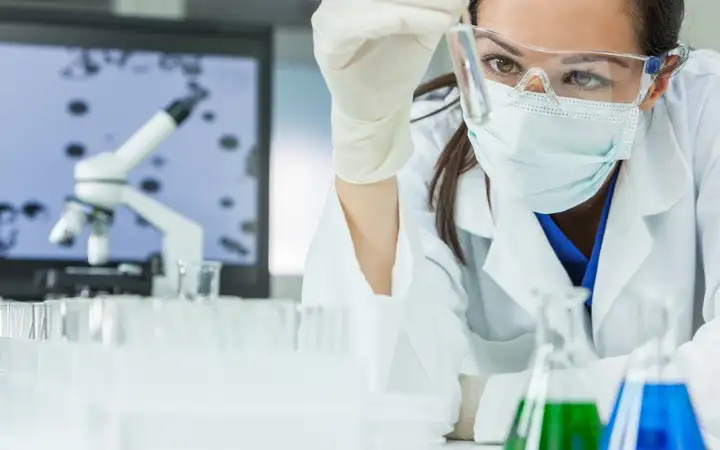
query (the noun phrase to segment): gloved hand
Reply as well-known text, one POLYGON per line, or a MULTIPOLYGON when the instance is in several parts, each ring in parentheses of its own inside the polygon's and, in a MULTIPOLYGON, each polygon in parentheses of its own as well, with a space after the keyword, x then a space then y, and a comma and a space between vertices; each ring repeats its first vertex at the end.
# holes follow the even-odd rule
POLYGON ((413 93, 426 71, 436 47, 445 32, 457 21, 467 4, 467 0, 324 0, 312 18, 315 56, 332 96, 332 121, 335 169, 340 178, 351 183, 362 184, 384 180, 396 174, 412 154, 409 120, 413 93))
POLYGON ((461 374, 459 378, 461 387, 462 399, 458 421, 455 425, 453 432, 448 435, 447 438, 453 440, 470 441, 474 439, 474 429, 479 403, 488 381, 486 377, 480 376, 472 376, 461 374))

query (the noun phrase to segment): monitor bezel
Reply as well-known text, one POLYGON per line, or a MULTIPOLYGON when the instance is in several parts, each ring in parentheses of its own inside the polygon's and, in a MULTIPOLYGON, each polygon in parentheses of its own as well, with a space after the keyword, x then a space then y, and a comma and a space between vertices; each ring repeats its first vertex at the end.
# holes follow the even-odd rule
MULTIPOLYGON (((0 8, 0 41, 43 45, 44 44, 83 48, 141 49, 175 53, 198 53, 255 57, 259 63, 258 128, 258 180, 257 263, 251 266, 225 264, 222 269, 220 291, 222 295, 237 296, 248 298, 265 298, 270 295, 269 242, 270 121, 271 117, 272 53, 273 36, 271 27, 214 21, 182 20, 166 20, 150 18, 121 17, 101 12, 0 8)), ((7 259, 0 259, 0 297, 21 300, 41 300, 45 292, 34 284, 36 273, 46 269, 61 269, 68 266, 88 266, 87 261, 67 259, 7 259)), ((142 263, 145 261, 123 261, 112 261, 142 263)))

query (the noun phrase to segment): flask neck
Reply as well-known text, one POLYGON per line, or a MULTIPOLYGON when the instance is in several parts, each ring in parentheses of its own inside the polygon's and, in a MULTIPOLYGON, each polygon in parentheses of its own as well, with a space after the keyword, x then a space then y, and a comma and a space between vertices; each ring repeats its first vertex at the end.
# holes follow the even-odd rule
POLYGON ((595 354, 589 329, 590 318, 585 303, 588 291, 582 290, 574 290, 564 295, 542 296, 541 310, 538 320, 536 339, 536 346, 538 354, 548 354, 547 363, 550 369, 560 369, 580 366, 598 358, 595 354))
POLYGON ((627 381, 640 381, 650 383, 674 383, 682 380, 682 376, 672 362, 677 349, 676 327, 671 319, 671 305, 667 303, 647 301, 638 305, 639 311, 639 321, 638 325, 641 332, 641 339, 632 355, 627 375, 627 381))

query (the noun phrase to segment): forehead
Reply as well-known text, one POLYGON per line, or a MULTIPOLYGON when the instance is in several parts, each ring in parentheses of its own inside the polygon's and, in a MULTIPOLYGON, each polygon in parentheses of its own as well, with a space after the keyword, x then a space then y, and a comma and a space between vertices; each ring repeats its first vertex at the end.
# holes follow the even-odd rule
POLYGON ((520 43, 553 49, 585 51, 595 50, 628 53, 640 53, 630 13, 628 0, 480 0, 478 15, 478 25, 492 30, 520 43))

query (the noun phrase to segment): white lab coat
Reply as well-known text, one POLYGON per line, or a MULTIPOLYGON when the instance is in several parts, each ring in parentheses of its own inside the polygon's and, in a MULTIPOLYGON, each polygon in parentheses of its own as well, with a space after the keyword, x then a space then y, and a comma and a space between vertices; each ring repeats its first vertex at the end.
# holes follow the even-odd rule
MULTIPOLYGON (((359 268, 345 219, 336 194, 332 191, 307 260, 302 301, 315 303, 342 302, 385 310, 384 322, 372 333, 382 333, 374 344, 378 375, 389 389, 429 389, 448 398, 448 425, 455 420, 460 401, 458 373, 490 375, 477 412, 475 439, 480 442, 504 440, 516 406, 526 387, 526 371, 534 346, 536 304, 529 291, 572 284, 550 246, 534 214, 512 200, 491 191, 492 214, 488 205, 484 173, 478 166, 461 177, 456 200, 456 223, 468 264, 460 265, 435 231, 433 213, 427 208, 428 184, 438 156, 463 117, 457 108, 419 122, 414 127, 415 155, 400 175, 401 225, 391 298, 374 296, 359 268)), ((600 359, 584 369, 596 388, 601 415, 608 415, 629 354, 640 341, 637 303, 665 297, 674 298, 678 332, 682 343, 675 359, 688 381, 705 430, 711 439, 720 435, 720 184, 720 55, 710 51, 695 51, 684 68, 673 78, 672 86, 655 107, 633 151, 632 158, 621 165, 601 251, 592 307, 592 333, 600 359), (693 335, 692 319, 695 302, 701 302, 705 324, 693 335)), ((417 102, 416 114, 436 110, 444 100, 417 102)))

